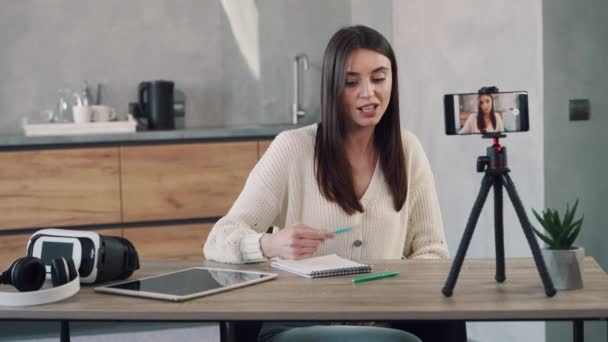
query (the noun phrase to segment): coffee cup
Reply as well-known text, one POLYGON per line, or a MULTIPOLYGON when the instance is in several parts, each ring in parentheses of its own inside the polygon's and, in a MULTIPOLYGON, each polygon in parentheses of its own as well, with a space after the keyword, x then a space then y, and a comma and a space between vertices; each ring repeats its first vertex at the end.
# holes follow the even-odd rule
POLYGON ((85 123, 87 123, 91 121, 91 113, 92 115, 91 108, 88 106, 73 106, 72 109, 73 119, 74 123, 80 124, 85 123))
POLYGON ((114 120, 116 120, 117 116, 115 111, 114 108, 108 106, 102 105, 92 105, 94 106, 90 106, 92 111, 92 118, 94 122, 106 122, 114 120))

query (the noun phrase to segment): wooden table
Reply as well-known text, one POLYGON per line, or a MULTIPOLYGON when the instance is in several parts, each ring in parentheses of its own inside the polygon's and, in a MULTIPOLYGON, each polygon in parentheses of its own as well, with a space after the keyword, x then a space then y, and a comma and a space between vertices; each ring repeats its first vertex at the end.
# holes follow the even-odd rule
POLYGON ((506 259, 506 282, 501 284, 494 282, 495 259, 466 259, 452 297, 446 298, 440 293, 451 264, 450 260, 373 261, 373 272, 400 271, 400 276, 352 285, 352 276, 307 279, 271 268, 268 263, 244 265, 225 265, 212 262, 164 261, 142 263, 142 269, 136 272, 133 279, 200 265, 276 272, 281 274, 277 279, 253 286, 179 303, 97 293, 90 287, 85 287, 75 296, 58 303, 22 308, 0 307, 0 319, 6 320, 121 321, 202 321, 210 322, 297 320, 348 321, 443 320, 487 321, 492 320, 572 320, 579 323, 579 330, 584 320, 604 320, 608 318, 608 274, 589 256, 584 263, 584 290, 560 292, 552 298, 546 297, 539 276, 531 258, 506 259))

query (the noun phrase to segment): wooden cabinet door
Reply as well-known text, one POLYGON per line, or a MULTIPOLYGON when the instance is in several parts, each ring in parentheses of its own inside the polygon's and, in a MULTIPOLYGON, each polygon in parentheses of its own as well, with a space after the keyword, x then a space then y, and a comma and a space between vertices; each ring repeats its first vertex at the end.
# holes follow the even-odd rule
POLYGON ((186 144, 127 147, 121 147, 121 168, 123 215, 123 222, 164 220, 211 217, 219 217, 225 215, 241 191, 249 173, 257 161, 257 141, 240 142, 186 144))
POLYGON ((4 152, 0 152, 0 229, 11 229, 31 227, 48 227, 119 222, 121 218, 118 148, 85 148, 75 149, 4 152))
MULTIPOLYGON (((25 233, 27 234, 4 235, 0 236, 0 272, 6 270, 15 259, 25 256, 27 253, 26 249, 28 241, 32 234, 33 233, 25 233)), ((105 230, 96 230, 94 231, 101 235, 116 236, 122 236, 122 232, 121 229, 107 229, 105 230)))
POLYGON ((133 243, 138 253, 140 260, 165 259, 203 260, 203 246, 211 229, 214 224, 190 224, 186 225, 164 226, 151 227, 131 228, 124 229, 124 237, 133 243))

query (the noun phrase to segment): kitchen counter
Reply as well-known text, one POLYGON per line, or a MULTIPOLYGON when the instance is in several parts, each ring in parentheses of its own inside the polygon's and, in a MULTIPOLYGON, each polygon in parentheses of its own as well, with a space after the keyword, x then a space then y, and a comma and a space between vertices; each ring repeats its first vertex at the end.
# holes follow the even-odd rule
POLYGON ((124 145, 162 144, 175 143, 203 142, 235 140, 270 140, 283 131, 300 127, 302 125, 284 125, 261 125, 239 126, 229 126, 213 128, 194 128, 165 131, 140 131, 132 133, 58 136, 30 137, 26 136, 22 133, 0 135, 0 150, 11 150, 74 147, 124 145))

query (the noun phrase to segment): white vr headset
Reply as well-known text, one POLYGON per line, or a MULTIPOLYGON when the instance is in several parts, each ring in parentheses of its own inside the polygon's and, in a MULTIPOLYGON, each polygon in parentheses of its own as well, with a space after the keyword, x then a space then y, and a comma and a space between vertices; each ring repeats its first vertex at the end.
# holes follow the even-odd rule
POLYGON ((7 271, 0 273, 0 284, 7 284, 12 285, 22 293, 0 292, 0 305, 34 305, 50 303, 70 297, 79 291, 80 283, 89 284, 128 278, 139 266, 139 260, 136 250, 128 240, 118 237, 102 236, 94 232, 56 229, 43 229, 33 234, 28 243, 27 250, 27 256, 14 261, 7 271), (54 287, 41 289, 46 280, 50 280, 54 287))

